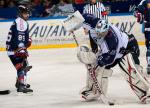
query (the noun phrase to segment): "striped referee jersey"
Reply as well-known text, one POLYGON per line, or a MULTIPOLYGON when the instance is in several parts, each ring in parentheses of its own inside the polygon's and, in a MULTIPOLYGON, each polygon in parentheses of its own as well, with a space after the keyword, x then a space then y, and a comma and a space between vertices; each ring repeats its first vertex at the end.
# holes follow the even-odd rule
POLYGON ((94 4, 89 4, 85 5, 83 12, 84 15, 86 13, 91 14, 98 18, 103 19, 107 19, 107 14, 106 10, 104 6, 101 2, 97 2, 94 4))

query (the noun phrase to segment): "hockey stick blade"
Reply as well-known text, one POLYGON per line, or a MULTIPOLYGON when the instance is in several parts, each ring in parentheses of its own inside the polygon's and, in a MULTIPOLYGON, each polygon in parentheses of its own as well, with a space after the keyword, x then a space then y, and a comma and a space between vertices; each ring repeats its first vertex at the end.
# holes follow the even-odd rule
POLYGON ((111 105, 109 106, 115 105, 115 102, 114 101, 107 98, 104 94, 100 94, 100 98, 103 103, 106 104, 111 105))
POLYGON ((10 94, 10 90, 2 90, 1 92, 0 90, 0 95, 5 95, 10 94))

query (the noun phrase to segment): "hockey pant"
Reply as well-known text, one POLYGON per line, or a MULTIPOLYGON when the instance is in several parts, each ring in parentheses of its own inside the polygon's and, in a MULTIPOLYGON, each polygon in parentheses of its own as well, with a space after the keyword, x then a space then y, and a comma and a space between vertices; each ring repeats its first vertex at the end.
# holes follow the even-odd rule
POLYGON ((28 62, 27 64, 28 61, 26 59, 19 57, 17 57, 13 55, 12 55, 8 57, 10 58, 10 59, 15 68, 16 68, 17 72, 17 79, 21 82, 19 83, 24 83, 25 81, 25 77, 27 73, 27 71, 25 70, 27 66, 28 62))

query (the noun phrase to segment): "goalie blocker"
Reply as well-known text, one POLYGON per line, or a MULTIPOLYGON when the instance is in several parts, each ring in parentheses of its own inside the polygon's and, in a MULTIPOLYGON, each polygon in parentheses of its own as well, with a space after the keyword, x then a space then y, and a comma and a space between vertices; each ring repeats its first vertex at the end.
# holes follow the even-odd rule
POLYGON ((77 11, 68 17, 66 18, 68 19, 63 20, 62 24, 64 27, 66 31, 71 32, 80 28, 85 20, 82 15, 81 15, 79 11, 77 11))

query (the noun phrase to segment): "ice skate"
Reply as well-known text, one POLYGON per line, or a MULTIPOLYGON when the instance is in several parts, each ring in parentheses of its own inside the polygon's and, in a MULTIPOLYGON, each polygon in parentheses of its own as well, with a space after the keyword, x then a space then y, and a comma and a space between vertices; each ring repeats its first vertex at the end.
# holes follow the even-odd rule
MULTIPOLYGON (((15 87, 18 88, 19 88, 20 83, 17 78, 16 81, 15 87)), ((31 87, 30 84, 25 84, 23 85, 27 87, 25 88, 30 88, 31 87)))
POLYGON ((80 91, 80 92, 82 99, 86 100, 84 101, 88 101, 97 100, 98 99, 100 95, 99 94, 96 90, 92 89, 95 87, 92 86, 91 88, 85 87, 80 91))
POLYGON ((140 99, 141 101, 141 103, 146 104, 148 102, 150 102, 150 88, 143 97, 142 95, 142 98, 140 99))
POLYGON ((19 93, 32 93, 34 91, 32 89, 28 88, 23 84, 20 83, 18 86, 17 91, 19 93))

